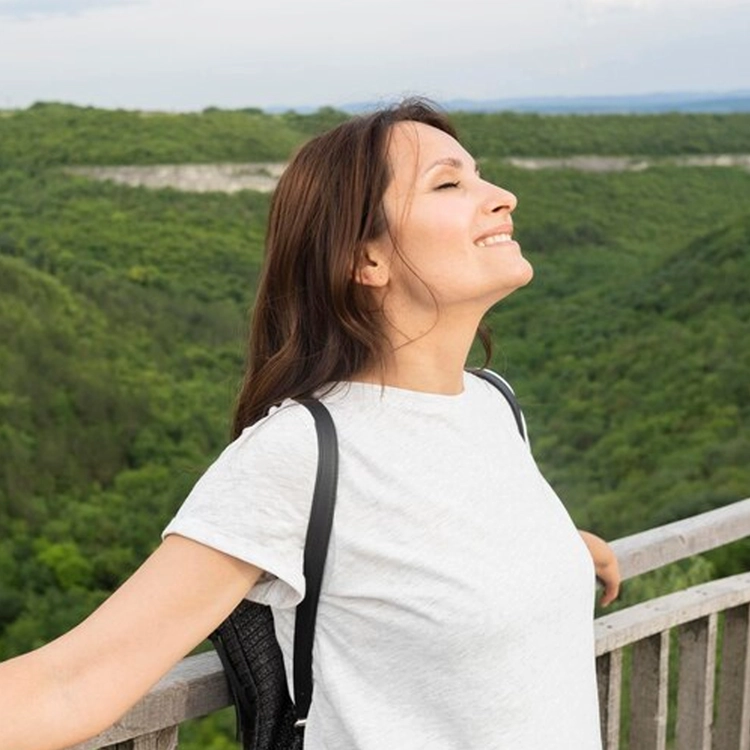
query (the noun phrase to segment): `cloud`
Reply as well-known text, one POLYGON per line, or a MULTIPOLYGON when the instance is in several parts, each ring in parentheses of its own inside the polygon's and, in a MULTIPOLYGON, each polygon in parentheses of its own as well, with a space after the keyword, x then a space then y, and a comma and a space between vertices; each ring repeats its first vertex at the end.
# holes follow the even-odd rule
POLYGON ((491 99, 543 95, 581 95, 746 88, 750 59, 745 30, 750 27, 750 0, 524 0, 520 2, 401 0, 229 0, 0 0, 0 108, 22 107, 43 99, 112 107, 191 110, 208 106, 310 106, 392 98, 400 92, 420 92, 438 99, 463 98, 491 99), (360 22, 364 9, 369 23, 360 22))
POLYGON ((700 7, 710 10, 719 7, 742 7, 748 5, 748 0, 581 0, 581 4, 585 9, 594 10, 636 10, 657 11, 665 9, 680 7, 700 7))
POLYGON ((663 0, 586 0, 584 4, 585 5, 591 8, 599 8, 603 9, 610 8, 641 8, 651 6, 652 8, 655 3, 663 3, 663 0))
POLYGON ((124 5, 136 5, 141 3, 145 0, 62 0, 4 0, 0 0, 0 17, 8 17, 16 19, 26 19, 42 16, 77 16, 94 9, 120 7, 124 5))

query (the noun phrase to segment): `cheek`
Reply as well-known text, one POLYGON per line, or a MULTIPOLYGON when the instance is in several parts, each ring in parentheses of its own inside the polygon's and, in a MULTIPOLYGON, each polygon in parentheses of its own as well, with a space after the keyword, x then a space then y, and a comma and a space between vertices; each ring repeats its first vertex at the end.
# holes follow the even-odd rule
POLYGON ((451 211, 448 209, 442 212, 432 212, 426 215, 413 216, 398 237, 399 249, 408 262, 416 270, 427 273, 434 272, 439 268, 448 268, 456 263, 467 246, 466 231, 459 227, 453 217, 451 211))

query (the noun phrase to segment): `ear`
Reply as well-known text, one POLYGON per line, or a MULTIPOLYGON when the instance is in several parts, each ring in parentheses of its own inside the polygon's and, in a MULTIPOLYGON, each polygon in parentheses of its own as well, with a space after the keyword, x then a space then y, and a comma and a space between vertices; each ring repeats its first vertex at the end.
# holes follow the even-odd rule
POLYGON ((365 247, 358 266, 354 272, 354 280, 361 285, 379 288, 386 286, 390 278, 390 264, 382 247, 377 243, 368 243, 365 247))

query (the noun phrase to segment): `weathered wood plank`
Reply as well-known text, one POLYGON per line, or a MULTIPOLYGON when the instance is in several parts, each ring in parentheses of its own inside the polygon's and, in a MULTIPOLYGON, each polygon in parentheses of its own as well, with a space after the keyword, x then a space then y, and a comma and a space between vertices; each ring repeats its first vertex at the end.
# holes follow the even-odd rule
POLYGON ((711 615, 679 627, 678 636, 679 660, 676 732, 676 747, 680 750, 711 750, 711 737, 713 714, 716 658, 717 616, 711 615))
POLYGON ((715 750, 750 750, 750 607, 744 605, 727 611, 725 616, 721 664, 719 683, 718 707, 714 743, 715 750))
POLYGON ((153 733, 120 743, 113 744, 102 750, 177 750, 178 746, 178 726, 166 728, 153 733))
POLYGON ((597 675, 600 711, 600 722, 603 750, 618 750, 620 742, 621 693, 622 689, 622 650, 617 650, 598 657, 597 662, 597 675))
POLYGON ((612 542, 612 547, 617 555, 623 579, 627 579, 668 564, 740 539, 750 535, 750 498, 724 507, 686 519, 642 532, 612 542))
POLYGON ((667 711, 668 707, 668 678, 669 632, 663 632, 633 644, 630 711, 631 717, 629 747, 638 750, 666 750, 667 711))
POLYGON ((750 572, 695 586, 683 591, 657 598, 599 618, 595 622, 597 656, 612 651, 661 632, 708 615, 750 602, 750 572))
POLYGON ((186 658, 174 667, 153 689, 122 718, 107 730, 96 737, 77 745, 69 750, 95 750, 145 735, 150 735, 160 730, 178 725, 185 720, 213 712, 232 704, 220 660, 213 651, 186 658))

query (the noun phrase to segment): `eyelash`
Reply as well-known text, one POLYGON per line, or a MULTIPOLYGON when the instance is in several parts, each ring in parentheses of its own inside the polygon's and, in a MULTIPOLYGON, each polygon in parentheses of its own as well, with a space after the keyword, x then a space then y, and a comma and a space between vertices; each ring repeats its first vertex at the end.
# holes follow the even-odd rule
POLYGON ((437 186, 436 190, 441 190, 451 188, 455 188, 459 186, 461 182, 457 181, 455 182, 447 182, 437 186))

